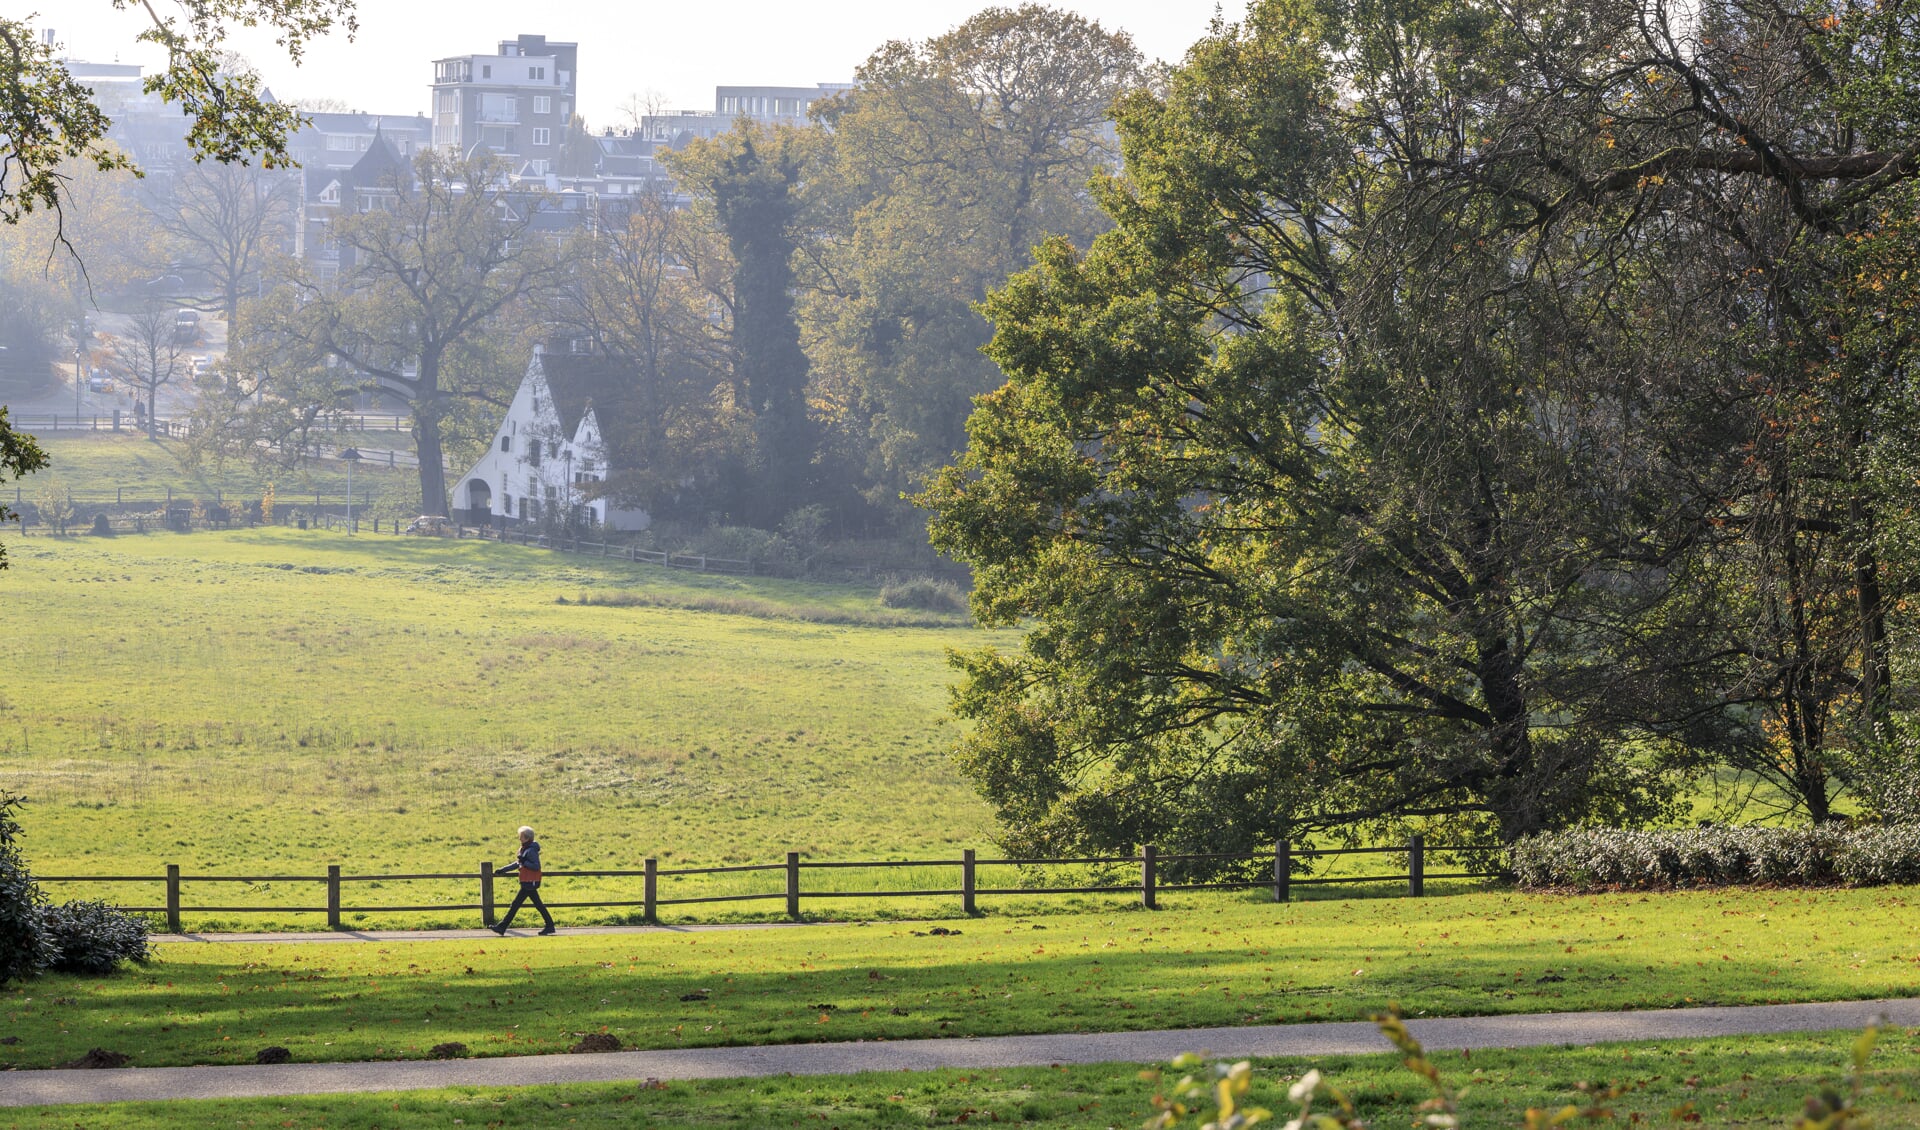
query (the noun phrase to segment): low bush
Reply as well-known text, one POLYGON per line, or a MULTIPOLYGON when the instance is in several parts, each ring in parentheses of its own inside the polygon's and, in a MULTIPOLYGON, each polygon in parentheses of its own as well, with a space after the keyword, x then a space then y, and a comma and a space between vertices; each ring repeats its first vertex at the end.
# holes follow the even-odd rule
POLYGON ((148 927, 144 920, 113 909, 102 901, 76 901, 51 907, 32 877, 18 846, 20 827, 14 814, 24 799, 0 791, 0 984, 31 977, 48 970, 92 974, 111 973, 123 960, 145 961, 149 954, 148 927))
POLYGON ((124 961, 145 962, 150 954, 149 928, 145 920, 115 909, 104 902, 93 900, 76 900, 41 910, 42 927, 51 943, 53 954, 47 967, 57 971, 91 975, 111 974, 124 961))
POLYGON ((881 604, 887 607, 949 612, 964 614, 968 609, 966 597, 953 582, 924 576, 889 579, 880 591, 879 598, 881 604))
POLYGON ((1657 889, 1745 884, 1808 886, 1847 884, 1859 886, 1920 882, 1920 823, 1855 827, 1825 826, 1811 828, 1710 826, 1685 829, 1642 831, 1596 828, 1569 829, 1519 841, 1508 850, 1508 866, 1522 888, 1590 890, 1611 889, 1657 889))
POLYGON ((0 985, 32 976, 44 969, 56 952, 43 924, 44 896, 32 879, 17 842, 20 829, 13 813, 23 800, 0 791, 0 985))

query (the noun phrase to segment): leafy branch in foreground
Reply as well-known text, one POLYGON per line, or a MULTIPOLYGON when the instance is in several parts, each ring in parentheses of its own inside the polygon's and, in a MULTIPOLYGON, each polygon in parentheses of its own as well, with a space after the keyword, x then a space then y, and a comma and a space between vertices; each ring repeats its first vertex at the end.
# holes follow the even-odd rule
MULTIPOLYGON (((1199 1130, 1240 1130, 1276 1118, 1275 1112, 1250 1102, 1256 1072, 1250 1061, 1206 1065, 1202 1056, 1189 1053, 1172 1060, 1172 1069, 1187 1073, 1150 1101, 1157 1113, 1143 1124, 1143 1130, 1172 1130, 1204 1117, 1199 1130)), ((1866 1067, 1879 1035, 1881 1023, 1867 1027, 1851 1046, 1849 1076, 1842 1087, 1826 1086, 1805 1100, 1803 1115, 1793 1125, 1795 1130, 1871 1130, 1872 1122, 1861 1105, 1866 1067)), ((1459 1109, 1467 1090, 1450 1088, 1395 1008, 1372 1019, 1403 1057, 1404 1068, 1426 1081, 1433 1095, 1417 1105, 1412 1125, 1451 1130, 1466 1126, 1459 1109)), ((1325 1078, 1318 1069, 1311 1069, 1289 1087, 1287 1098, 1293 1109, 1284 1130, 1368 1130, 1355 1101, 1325 1078)), ((1641 1121, 1638 1114, 1624 1118, 1608 1105, 1631 1091, 1631 1087, 1578 1085, 1586 1100, 1553 1108, 1531 1107, 1522 1113, 1520 1124, 1528 1130, 1547 1130, 1580 1122, 1641 1121)), ((1699 1122, 1689 1103, 1673 1111, 1675 1120, 1699 1122)), ((1158 1084, 1162 1071, 1142 1071, 1141 1080, 1158 1084)))

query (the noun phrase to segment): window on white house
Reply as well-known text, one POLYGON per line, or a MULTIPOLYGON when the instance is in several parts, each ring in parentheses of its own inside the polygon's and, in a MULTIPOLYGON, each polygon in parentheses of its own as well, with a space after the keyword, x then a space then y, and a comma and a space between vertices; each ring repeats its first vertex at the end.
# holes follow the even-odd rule
POLYGON ((481 69, 482 74, 481 78, 491 78, 491 65, 483 65, 481 69))
POLYGON ((499 450, 502 452, 511 452, 511 437, 503 434, 500 438, 500 445, 499 450))
POLYGON ((526 453, 528 463, 533 466, 539 466, 541 461, 541 445, 537 439, 529 444, 526 453))
POLYGON ((544 80, 546 76, 546 68, 542 66, 534 66, 528 68, 528 78, 534 80, 544 80))

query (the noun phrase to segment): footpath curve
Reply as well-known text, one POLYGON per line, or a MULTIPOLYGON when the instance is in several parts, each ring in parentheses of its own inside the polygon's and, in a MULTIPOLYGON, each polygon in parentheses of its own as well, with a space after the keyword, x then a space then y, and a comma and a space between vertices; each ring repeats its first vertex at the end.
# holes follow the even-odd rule
MULTIPOLYGON (((452 1087, 697 1079, 963 1068, 993 1068, 1112 1062, 1162 1063, 1184 1052, 1201 1051, 1220 1057, 1311 1057, 1384 1051, 1390 1046, 1370 1022, 1342 1022, 1135 1032, 803 1044, 457 1060, 8 1072, 0 1075, 0 1106, 362 1093, 452 1087)), ((1423 1019, 1408 1022, 1415 1037, 1434 1050, 1528 1047, 1861 1028, 1880 1019, 1902 1026, 1920 1026, 1920 998, 1857 1002, 1423 1019)))

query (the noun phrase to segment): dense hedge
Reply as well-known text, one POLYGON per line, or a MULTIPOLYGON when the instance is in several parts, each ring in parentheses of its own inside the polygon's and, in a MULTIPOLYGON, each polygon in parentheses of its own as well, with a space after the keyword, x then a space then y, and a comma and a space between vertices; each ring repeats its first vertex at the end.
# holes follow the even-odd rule
POLYGON ((1652 831, 1582 828, 1550 833, 1520 841, 1509 849, 1509 868, 1522 888, 1592 889, 1653 889, 1757 883, 1802 886, 1849 884, 1859 886, 1920 882, 1920 823, 1848 828, 1829 826, 1811 828, 1706 826, 1696 828, 1652 831))

